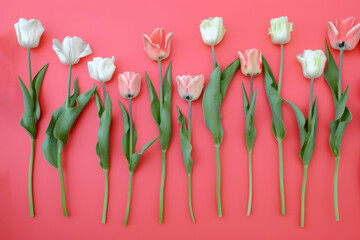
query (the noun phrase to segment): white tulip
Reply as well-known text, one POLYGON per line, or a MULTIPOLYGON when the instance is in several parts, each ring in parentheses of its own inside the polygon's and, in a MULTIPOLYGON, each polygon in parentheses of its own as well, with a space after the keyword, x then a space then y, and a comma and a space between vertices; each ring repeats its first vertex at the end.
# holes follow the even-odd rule
POLYGON ((279 18, 271 19, 270 24, 269 31, 269 35, 271 35, 271 39, 274 44, 285 44, 289 42, 291 38, 290 34, 293 30, 293 23, 289 23, 288 20, 288 16, 284 16, 279 18))
POLYGON ((209 18, 202 21, 200 25, 200 29, 202 37, 204 43, 208 45, 213 46, 217 45, 222 39, 226 31, 223 24, 223 19, 220 17, 216 17, 214 18, 209 18))
POLYGON ((304 50, 303 54, 298 54, 297 57, 298 61, 302 64, 303 74, 306 78, 311 79, 315 79, 321 76, 323 72, 327 59, 323 51, 321 50, 314 50, 316 51, 308 50, 304 50))
POLYGON ((66 65, 73 65, 78 63, 80 59, 81 58, 86 56, 92 53, 92 51, 89 44, 86 44, 81 38, 77 37, 72 37, 66 36, 68 37, 65 37, 62 43, 57 39, 53 39, 53 48, 62 63, 66 65))
POLYGON ((25 48, 34 48, 38 47, 41 35, 43 34, 44 30, 43 26, 42 26, 40 21, 35 19, 27 20, 23 18, 20 18, 18 22, 14 24, 17 36, 18 41, 20 45, 21 46, 25 48))
POLYGON ((97 57, 93 58, 93 61, 89 61, 88 64, 88 68, 91 79, 92 78, 97 81, 104 82, 110 81, 116 68, 114 64, 115 59, 114 56, 110 58, 105 58, 97 57))

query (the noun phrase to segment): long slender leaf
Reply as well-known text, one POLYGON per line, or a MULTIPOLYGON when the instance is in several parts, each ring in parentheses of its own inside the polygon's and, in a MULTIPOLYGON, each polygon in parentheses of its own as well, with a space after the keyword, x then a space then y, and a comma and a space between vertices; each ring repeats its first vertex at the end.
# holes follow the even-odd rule
POLYGON ((33 101, 28 89, 20 78, 18 76, 21 87, 23 95, 24 105, 24 113, 21 119, 20 124, 20 125, 24 127, 25 129, 29 134, 32 139, 35 139, 37 133, 36 124, 36 118, 35 114, 33 101))
POLYGON ((254 113, 256 100, 257 92, 256 90, 249 106, 249 103, 248 98, 246 92, 244 88, 244 85, 242 85, 243 97, 244 106, 245 118, 246 119, 245 124, 245 133, 247 148, 249 152, 252 152, 253 147, 256 135, 256 129, 254 125, 254 113))
POLYGON ((146 71, 145 70, 145 74, 148 88, 150 97, 151 107, 150 107, 153 118, 158 126, 160 125, 160 105, 158 97, 154 87, 146 71))
POLYGON ((186 128, 185 119, 179 107, 177 105, 178 115, 178 119, 177 119, 181 126, 180 131, 180 135, 182 154, 185 166, 186 171, 188 175, 190 175, 192 171, 193 160, 192 159, 191 154, 192 150, 192 146, 190 141, 188 129, 186 128))
MULTIPOLYGON (((128 114, 122 103, 119 101, 122 113, 123 123, 124 132, 122 140, 122 147, 124 155, 129 163, 130 163, 131 159, 130 146, 130 123, 128 114)), ((137 140, 137 133, 134 124, 132 124, 132 150, 135 151, 136 144, 137 140)))
POLYGON ((162 109, 160 109, 160 118, 159 133, 161 149, 164 151, 166 151, 170 143, 172 135, 172 129, 171 108, 172 89, 171 76, 171 70, 172 62, 170 61, 163 80, 163 102, 162 109))
MULTIPOLYGON (((48 127, 46 131, 46 135, 47 135, 42 145, 42 150, 45 158, 50 164, 56 168, 58 168, 57 160, 58 146, 58 140, 55 138, 54 133, 54 128, 59 118, 64 111, 66 102, 52 113, 50 122, 48 127)), ((77 78, 76 78, 74 82, 74 89, 70 98, 69 104, 71 108, 72 107, 74 106, 76 102, 76 98, 77 98, 79 94, 79 90, 77 78)))
POLYGON ((107 92, 107 95, 105 103, 105 109, 102 113, 100 117, 99 127, 98 132, 98 141, 96 145, 96 152, 99 157, 99 163, 102 168, 102 169, 107 170, 109 169, 109 143, 110 129, 112 117, 112 102, 109 94, 107 92))
POLYGON ((142 154, 156 141, 158 137, 155 138, 143 146, 140 152, 138 153, 134 153, 131 158, 131 160, 129 164, 129 169, 130 173, 132 173, 134 172, 142 154))
POLYGON ((223 102, 227 90, 230 83, 240 66, 240 61, 238 57, 237 59, 230 64, 222 71, 221 76, 220 84, 221 86, 221 101, 223 102))
POLYGON ((44 66, 35 76, 32 82, 33 96, 34 96, 33 99, 35 112, 36 120, 37 122, 40 118, 40 111, 39 98, 41 86, 43 81, 44 75, 47 69, 48 65, 48 63, 44 65, 44 66))

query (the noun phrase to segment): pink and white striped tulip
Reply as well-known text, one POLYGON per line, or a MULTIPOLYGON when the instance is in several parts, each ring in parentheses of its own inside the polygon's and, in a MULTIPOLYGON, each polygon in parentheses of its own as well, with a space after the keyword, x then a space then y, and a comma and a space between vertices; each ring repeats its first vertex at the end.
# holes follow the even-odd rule
POLYGON ((119 74, 118 79, 120 95, 125 98, 130 99, 134 98, 139 94, 141 87, 141 76, 139 73, 131 72, 124 72, 123 74, 119 74))
POLYGON ((167 35, 165 29, 161 28, 157 28, 151 33, 150 37, 145 34, 143 34, 143 39, 145 47, 144 48, 145 51, 151 60, 162 60, 167 58, 170 54, 171 46, 171 42, 173 35, 173 33, 168 33, 167 35))
POLYGON ((204 77, 201 73, 201 75, 189 75, 177 76, 176 79, 178 87, 178 91, 181 98, 188 101, 193 101, 198 99, 202 91, 204 83, 204 77))
POLYGON ((262 70, 262 55, 260 50, 254 48, 252 49, 246 49, 244 52, 244 56, 240 51, 238 52, 241 64, 241 70, 244 75, 250 76, 254 76, 260 74, 262 70))
POLYGON ((360 33, 360 23, 359 23, 355 25, 355 17, 350 17, 344 20, 342 19, 338 19, 335 21, 335 25, 331 22, 328 23, 328 34, 331 46, 335 49, 341 50, 351 50, 355 48, 359 41, 360 33))

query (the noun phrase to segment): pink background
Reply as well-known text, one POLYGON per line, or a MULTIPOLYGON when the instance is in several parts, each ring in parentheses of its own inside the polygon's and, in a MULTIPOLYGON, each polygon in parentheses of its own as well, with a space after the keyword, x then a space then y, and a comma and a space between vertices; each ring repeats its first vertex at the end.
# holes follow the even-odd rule
MULTIPOLYGON (((284 161, 286 208, 286 217, 280 215, 277 143, 271 133, 271 114, 265 92, 262 75, 255 78, 254 85, 258 92, 255 116, 255 125, 258 133, 253 152, 253 184, 254 190, 252 216, 246 217, 248 190, 248 170, 241 88, 242 81, 249 92, 249 79, 238 72, 233 79, 222 108, 224 132, 224 138, 221 150, 223 218, 217 218, 215 191, 215 151, 211 135, 204 124, 200 99, 193 104, 193 129, 192 136, 194 165, 193 170, 193 202, 196 224, 192 223, 188 212, 187 179, 180 149, 179 128, 175 106, 179 105, 187 113, 187 103, 178 97, 175 76, 181 74, 204 74, 207 82, 212 68, 210 48, 203 43, 199 30, 200 20, 212 16, 222 16, 227 31, 223 40, 216 48, 217 60, 223 68, 237 57, 237 51, 255 47, 260 49, 270 64, 276 77, 279 73, 280 47, 272 43, 268 34, 269 19, 287 14, 294 27, 290 43, 285 46, 285 58, 282 92, 284 98, 297 104, 303 112, 307 112, 310 82, 303 77, 301 67, 295 57, 305 49, 324 49, 324 39, 327 35, 327 22, 338 17, 359 16, 360 1, 356 0, 317 2, 313 0, 293 1, 209 1, 197 2, 192 0, 172 1, 156 0, 139 2, 131 1, 5 1, 1 3, 0 20, 0 111, 1 152, 0 171, 0 239, 236 239, 360 239, 360 169, 358 144, 360 133, 359 94, 360 88, 359 47, 344 54, 343 83, 350 85, 348 104, 354 118, 349 124, 343 140, 340 168, 339 189, 340 222, 335 222, 333 206, 333 182, 334 158, 328 145, 329 123, 335 114, 330 90, 323 77, 316 79, 314 93, 318 98, 319 120, 316 147, 309 169, 306 197, 306 220, 304 229, 299 228, 300 212, 300 197, 303 169, 299 154, 299 138, 295 116, 288 105, 283 105, 284 119, 287 132, 284 142, 284 161), (73 77, 78 76, 81 92, 88 90, 94 82, 88 75, 87 62, 96 56, 107 57, 115 56, 117 69, 113 80, 106 85, 113 100, 113 117, 111 139, 110 193, 107 224, 101 224, 104 185, 103 172, 99 165, 95 149, 97 138, 98 121, 94 99, 89 103, 72 130, 63 155, 63 161, 69 218, 62 217, 59 178, 58 173, 43 157, 41 147, 51 113, 65 101, 68 68, 61 64, 52 47, 52 38, 62 39, 67 36, 78 36, 91 45, 93 54, 81 60, 73 69, 73 77), (122 227, 125 214, 128 178, 127 163, 121 151, 122 119, 118 99, 128 106, 127 102, 120 97, 115 76, 124 71, 139 71, 143 76, 141 93, 133 102, 134 121, 138 131, 137 151, 147 142, 158 134, 156 125, 151 116, 149 97, 144 77, 146 68, 158 91, 158 64, 149 59, 143 51, 142 33, 150 34, 156 27, 163 27, 174 33, 171 56, 162 63, 165 67, 173 59, 173 138, 168 152, 164 224, 158 224, 158 209, 161 161, 159 141, 143 155, 134 176, 132 202, 128 227, 122 227), (44 79, 40 100, 43 118, 39 121, 34 172, 35 219, 29 216, 27 188, 27 176, 30 151, 30 137, 19 124, 23 111, 23 99, 17 78, 18 74, 27 82, 26 50, 18 45, 13 24, 17 22, 19 17, 40 19, 45 29, 38 49, 32 50, 32 70, 36 73, 46 62, 50 63, 44 79)), ((337 62, 340 52, 331 50, 337 62)))

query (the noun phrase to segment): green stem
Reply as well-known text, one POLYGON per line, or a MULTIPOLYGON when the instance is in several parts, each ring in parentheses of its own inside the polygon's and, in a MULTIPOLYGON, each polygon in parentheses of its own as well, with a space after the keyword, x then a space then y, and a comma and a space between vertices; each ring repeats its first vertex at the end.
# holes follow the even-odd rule
POLYGON ((252 198, 252 152, 248 152, 249 170, 249 190, 248 203, 247 216, 250 216, 251 212, 252 198))
POLYGON ((307 175, 308 167, 304 166, 303 181, 302 185, 301 202, 301 222, 300 226, 303 227, 304 227, 305 208, 305 193, 306 187, 307 175))
POLYGON ((125 218, 123 227, 124 226, 128 225, 127 224, 129 213, 130 207, 131 197, 132 181, 133 173, 130 172, 129 177, 128 194, 127 203, 126 214, 125 218))
POLYGON ((62 150, 59 150, 58 155, 58 170, 60 178, 61 190, 62 206, 64 217, 68 217, 67 208, 66 208, 65 191, 64 180, 62 166, 62 150))
POLYGON ((35 216, 34 212, 33 195, 33 169, 34 161, 35 143, 35 139, 32 139, 31 137, 31 151, 29 167, 28 180, 28 192, 30 211, 30 216, 33 217, 35 216))
POLYGON ((132 137, 133 139, 132 133, 133 135, 132 127, 133 123, 132 122, 132 102, 130 98, 129 100, 129 111, 130 127, 130 145, 129 143, 130 147, 129 145, 130 151, 130 157, 132 156, 133 152, 134 149, 132 149, 133 145, 133 142, 132 137))
POLYGON ((158 60, 159 74, 159 80, 160 96, 160 111, 162 110, 163 100, 163 90, 162 77, 162 73, 161 60, 158 60))
POLYGON ((309 102, 308 117, 308 131, 310 132, 311 123, 312 111, 313 94, 313 92, 314 80, 312 77, 311 81, 310 92, 309 102))
POLYGON ((281 215, 285 215, 285 202, 284 185, 283 168, 283 155, 282 144, 282 140, 280 139, 278 139, 279 158, 279 167, 280 185, 280 190, 281 208, 281 215))
POLYGON ((104 105, 105 107, 106 95, 105 82, 102 82, 103 91, 104 101, 104 105))
POLYGON ((195 223, 195 220, 193 212, 192 203, 192 199, 191 195, 192 197, 191 190, 191 174, 188 174, 188 192, 189 204, 189 208, 191 216, 193 222, 195 223))
POLYGON ((67 93, 66 104, 66 108, 69 108, 70 106, 70 91, 71 81, 72 65, 69 65, 69 73, 68 78, 67 93))
POLYGON ((338 221, 339 221, 339 217, 338 202, 338 177, 339 163, 340 157, 336 157, 335 160, 335 166, 334 183, 334 202, 335 216, 335 220, 338 221))
POLYGON ((104 170, 105 180, 105 188, 104 199, 103 212, 102 219, 102 223, 106 223, 107 210, 108 202, 108 191, 109 187, 108 186, 109 182, 108 177, 108 170, 104 170))
POLYGON ((212 55, 213 65, 213 69, 217 68, 216 67, 216 61, 215 54, 214 45, 211 45, 212 55))
POLYGON ((281 92, 281 85, 282 81, 283 67, 283 63, 284 47, 282 43, 281 45, 281 56, 280 69, 279 78, 278 87, 278 91, 280 95, 281 92))
POLYGON ((343 55, 343 51, 345 50, 341 49, 340 50, 340 54, 339 65, 339 69, 338 84, 338 100, 340 99, 341 95, 341 91, 342 75, 342 69, 343 55))
POLYGON ((191 143, 191 123, 192 107, 192 102, 190 99, 189 104, 189 112, 188 127, 189 139, 191 143))
POLYGON ((163 214, 164 196, 164 188, 165 182, 166 158, 166 150, 163 150, 162 153, 162 169, 161 176, 160 193, 160 200, 159 217, 159 222, 160 224, 163 223, 163 214))
POLYGON ((250 105, 252 100, 253 94, 253 77, 251 74, 250 79, 250 105))
MULTIPOLYGON (((28 65, 29 81, 29 89, 31 89, 32 80, 31 65, 31 59, 30 50, 32 49, 28 48, 27 47, 27 51, 28 65)), ((32 93, 30 90, 30 94, 32 95, 32 93)))
POLYGON ((220 153, 220 145, 215 145, 216 153, 216 161, 217 179, 217 192, 216 190, 217 198, 217 202, 218 216, 221 217, 222 217, 222 213, 221 198, 221 178, 220 153))

